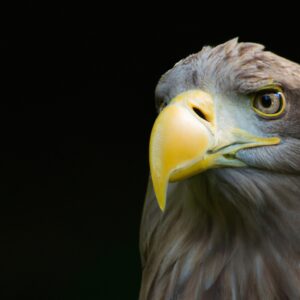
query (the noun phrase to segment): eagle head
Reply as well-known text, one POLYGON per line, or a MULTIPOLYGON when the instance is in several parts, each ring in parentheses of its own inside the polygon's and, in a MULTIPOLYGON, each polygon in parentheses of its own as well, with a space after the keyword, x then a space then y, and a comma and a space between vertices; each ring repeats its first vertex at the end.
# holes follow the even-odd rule
POLYGON ((149 152, 151 173, 142 220, 140 242, 143 267, 143 277, 139 299, 300 299, 300 112, 300 65, 264 50, 264 46, 253 43, 240 43, 235 39, 215 47, 205 47, 199 52, 180 61, 161 77, 155 91, 156 105, 159 114, 152 129, 149 152))

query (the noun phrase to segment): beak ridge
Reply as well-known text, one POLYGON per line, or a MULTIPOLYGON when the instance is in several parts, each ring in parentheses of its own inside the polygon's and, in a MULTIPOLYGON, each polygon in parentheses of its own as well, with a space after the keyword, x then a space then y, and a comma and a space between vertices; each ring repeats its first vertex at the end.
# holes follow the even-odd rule
POLYGON ((204 92, 200 91, 188 91, 174 98, 171 102, 159 115, 155 122, 151 133, 149 155, 150 153, 150 169, 154 188, 160 208, 164 211, 166 199, 167 184, 172 179, 172 175, 182 173, 179 178, 185 177, 188 172, 185 171, 197 161, 202 160, 210 145, 211 147, 214 115, 212 111, 213 105, 211 96, 204 92), (207 121, 206 118, 211 121, 207 121))

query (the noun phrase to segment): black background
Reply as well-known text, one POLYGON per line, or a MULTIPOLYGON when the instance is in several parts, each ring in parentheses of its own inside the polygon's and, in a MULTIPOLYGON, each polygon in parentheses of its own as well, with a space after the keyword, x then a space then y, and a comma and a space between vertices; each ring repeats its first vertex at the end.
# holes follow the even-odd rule
POLYGON ((216 45, 239 35, 241 41, 252 41, 265 44, 267 49, 300 63, 300 47, 297 36, 292 33, 298 31, 297 21, 291 17, 281 19, 284 12, 260 13, 256 11, 248 16, 234 14, 220 18, 211 11, 197 11, 185 21, 180 17, 186 14, 189 8, 178 7, 177 12, 158 17, 156 13, 145 19, 147 7, 129 13, 117 5, 108 11, 98 6, 67 5, 47 6, 26 2, 12 18, 4 18, 0 43, 1 55, 1 79, 0 129, 1 148, 0 165, 1 222, 0 233, 1 281, 0 299, 137 299, 141 277, 141 270, 138 246, 138 234, 142 208, 148 177, 148 140, 155 115, 153 92, 160 75, 170 68, 180 59, 201 49, 204 44, 216 45))

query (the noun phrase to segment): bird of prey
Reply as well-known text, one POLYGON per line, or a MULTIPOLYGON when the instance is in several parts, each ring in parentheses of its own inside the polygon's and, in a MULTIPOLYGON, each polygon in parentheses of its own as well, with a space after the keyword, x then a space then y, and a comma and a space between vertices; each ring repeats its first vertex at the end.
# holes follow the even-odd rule
POLYGON ((254 43, 242 43, 235 39, 215 47, 206 46, 201 51, 182 60, 162 76, 155 90, 155 94, 158 116, 154 123, 150 139, 150 176, 142 218, 140 236, 140 246, 142 261, 142 279, 139 300, 223 299, 250 300, 300 299, 300 65, 263 49, 264 46, 254 43))

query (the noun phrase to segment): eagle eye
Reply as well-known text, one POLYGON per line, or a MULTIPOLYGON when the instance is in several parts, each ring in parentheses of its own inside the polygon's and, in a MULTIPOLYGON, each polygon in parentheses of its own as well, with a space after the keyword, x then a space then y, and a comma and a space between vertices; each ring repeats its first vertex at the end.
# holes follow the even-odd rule
POLYGON ((284 94, 280 91, 279 90, 275 91, 265 91, 265 90, 259 92, 255 94, 252 100, 252 107, 257 114, 263 117, 268 118, 274 118, 280 116, 284 111, 286 102, 284 94))

